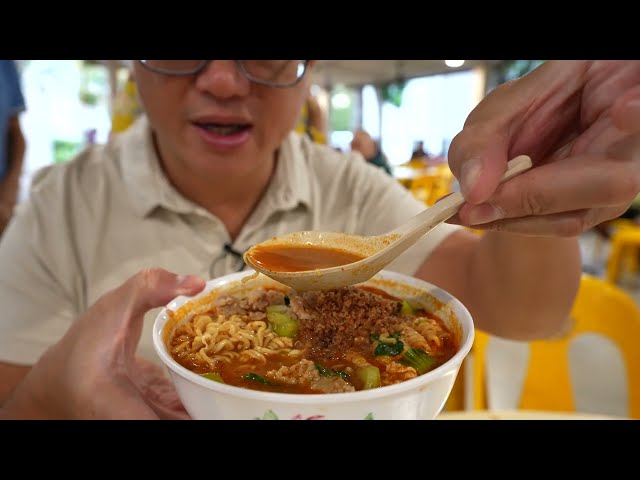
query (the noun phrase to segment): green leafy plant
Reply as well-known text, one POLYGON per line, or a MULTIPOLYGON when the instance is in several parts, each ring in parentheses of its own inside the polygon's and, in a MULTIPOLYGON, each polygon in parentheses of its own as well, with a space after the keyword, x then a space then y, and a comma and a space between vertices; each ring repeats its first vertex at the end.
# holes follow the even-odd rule
POLYGON ((396 107, 400 107, 402 102, 402 96, 404 89, 406 85, 406 81, 402 80, 400 80, 381 86, 381 92, 382 100, 396 106, 396 107))
POLYGON ((82 143, 78 142, 68 141, 57 139, 53 141, 54 159, 54 163, 62 163, 67 161, 74 157, 82 148, 82 143))
POLYGON ((516 79, 528 73, 543 63, 545 60, 503 60, 498 67, 498 82, 501 83, 516 79))

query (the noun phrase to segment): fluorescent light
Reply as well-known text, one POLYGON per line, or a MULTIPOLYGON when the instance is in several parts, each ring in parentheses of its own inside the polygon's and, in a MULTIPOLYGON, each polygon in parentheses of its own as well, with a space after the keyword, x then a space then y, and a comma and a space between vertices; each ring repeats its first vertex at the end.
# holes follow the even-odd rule
POLYGON ((333 108, 338 109, 342 109, 350 107, 351 101, 349 95, 343 92, 340 92, 333 95, 331 102, 333 108))
POLYGON ((465 60, 445 60, 445 63, 448 67, 455 68, 462 66, 464 64, 465 60))

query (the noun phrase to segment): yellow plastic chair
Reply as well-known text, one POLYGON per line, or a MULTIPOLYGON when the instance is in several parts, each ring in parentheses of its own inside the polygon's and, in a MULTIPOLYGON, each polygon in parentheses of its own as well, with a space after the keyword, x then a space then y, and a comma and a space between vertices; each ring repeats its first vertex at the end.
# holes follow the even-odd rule
POLYGON ((410 185, 410 191, 413 196, 422 202, 426 205, 429 205, 429 202, 434 190, 437 177, 430 175, 423 175, 417 177, 413 179, 410 185))
POLYGON ((640 254, 640 227, 634 224, 620 223, 611 236, 611 251, 607 263, 607 280, 615 285, 625 264, 629 271, 634 272, 638 272, 638 257, 640 254))
POLYGON ((410 190, 414 197, 431 207, 437 200, 450 193, 451 193, 452 177, 443 172, 444 173, 438 173, 423 175, 415 178, 411 183, 410 190))
MULTIPOLYGON (((537 410, 575 412, 575 396, 572 390, 569 360, 569 349, 571 342, 579 336, 587 333, 598 334, 613 342, 621 354, 626 372, 629 412, 628 416, 640 420, 640 311, 632 298, 625 291, 603 280, 583 273, 577 298, 572 310, 573 325, 571 331, 561 338, 529 342, 529 360, 518 408, 524 410, 537 410)), ((486 409, 488 405, 486 387, 487 374, 486 357, 490 336, 484 332, 477 331, 471 352, 472 364, 472 406, 467 402, 466 407, 473 409, 486 409)), ((455 401, 459 407, 459 392, 455 401)))
POLYGON ((460 368, 452 389, 443 409, 444 412, 461 411, 465 409, 465 390, 464 379, 466 375, 466 366, 464 361, 460 368))

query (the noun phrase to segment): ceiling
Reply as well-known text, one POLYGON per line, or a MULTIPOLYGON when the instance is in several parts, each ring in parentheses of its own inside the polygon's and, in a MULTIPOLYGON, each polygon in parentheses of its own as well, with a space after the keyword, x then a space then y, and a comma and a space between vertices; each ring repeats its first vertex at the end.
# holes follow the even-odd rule
MULTIPOLYGON (((496 65, 501 60, 466 60, 462 66, 457 68, 451 68, 445 65, 444 60, 318 60, 313 72, 315 83, 325 88, 341 84, 348 86, 360 86, 368 84, 385 84, 401 78, 407 79, 438 74, 450 73, 482 66, 496 65)), ((123 66, 128 66, 128 61, 105 60, 96 62, 104 63, 113 68, 116 64, 123 66)))
POLYGON ((445 65, 444 60, 319 60, 314 71, 314 81, 325 88, 338 84, 343 84, 347 86, 356 86, 368 84, 384 84, 400 78, 407 79, 435 74, 450 73, 479 66, 494 64, 496 60, 467 60, 461 68, 451 68, 445 65))

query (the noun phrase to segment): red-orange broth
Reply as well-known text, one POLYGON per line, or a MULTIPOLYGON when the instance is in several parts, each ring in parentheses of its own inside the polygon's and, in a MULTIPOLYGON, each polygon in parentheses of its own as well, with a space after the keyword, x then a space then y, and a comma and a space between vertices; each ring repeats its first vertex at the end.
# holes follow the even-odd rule
POLYGON ((356 262, 363 259, 365 257, 347 251, 319 246, 269 245, 271 246, 259 246, 254 248, 249 254, 255 264, 256 265, 271 271, 282 272, 294 272, 328 268, 344 265, 356 262))
POLYGON ((260 288, 233 295, 223 294, 217 296, 208 310, 179 325, 168 343, 173 358, 185 368, 214 380, 241 387, 265 391, 289 393, 335 393, 382 387, 414 378, 446 362, 458 351, 459 341, 442 320, 424 309, 416 307, 381 290, 367 286, 356 286, 321 292, 299 292, 260 288), (286 318, 284 323, 273 320, 286 318))

